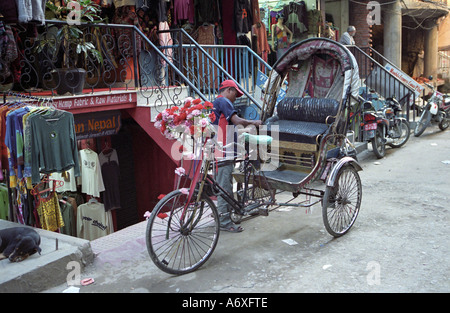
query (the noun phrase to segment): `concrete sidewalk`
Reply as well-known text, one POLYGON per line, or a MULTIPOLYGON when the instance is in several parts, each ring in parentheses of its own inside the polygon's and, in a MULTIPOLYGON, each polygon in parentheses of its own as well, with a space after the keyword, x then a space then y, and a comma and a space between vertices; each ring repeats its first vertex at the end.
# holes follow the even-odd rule
MULTIPOLYGON (((61 284, 65 283, 71 268, 66 268, 69 262, 74 261, 78 262, 82 272, 85 266, 93 262, 94 258, 94 254, 89 241, 82 239, 53 232, 34 228, 41 235, 41 256, 37 253, 33 255, 21 262, 10 262, 8 258, 0 261, 0 293, 11 292, 39 292, 61 284)), ((23 225, 3 220, 0 220, 0 229, 4 229, 23 225)))

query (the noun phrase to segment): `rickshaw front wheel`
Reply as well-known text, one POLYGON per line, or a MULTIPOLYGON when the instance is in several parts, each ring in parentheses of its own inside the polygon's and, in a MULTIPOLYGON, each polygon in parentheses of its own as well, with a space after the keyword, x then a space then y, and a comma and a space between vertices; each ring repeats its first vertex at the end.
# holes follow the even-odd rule
POLYGON ((147 249, 150 256, 155 265, 166 273, 178 275, 189 273, 194 271, 206 262, 212 254, 217 244, 219 236, 219 215, 216 207, 213 201, 207 196, 203 197, 198 204, 193 200, 187 205, 188 196, 180 190, 175 190, 168 194, 156 204, 148 221, 146 232, 146 237, 147 249))
POLYGON ((358 173, 352 165, 346 165, 341 168, 338 173, 335 181, 334 186, 327 186, 325 190, 322 204, 322 214, 325 227, 330 234, 335 237, 340 237, 349 231, 356 219, 360 209, 362 194, 362 187, 360 178, 358 173))

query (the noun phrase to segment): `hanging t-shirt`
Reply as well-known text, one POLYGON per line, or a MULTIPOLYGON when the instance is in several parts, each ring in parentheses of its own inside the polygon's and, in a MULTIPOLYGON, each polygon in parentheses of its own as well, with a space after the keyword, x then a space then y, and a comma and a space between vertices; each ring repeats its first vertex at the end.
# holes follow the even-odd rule
POLYGON ((36 208, 39 218, 41 228, 47 230, 52 231, 56 231, 65 225, 62 216, 59 204, 57 193, 52 190, 48 196, 42 196, 39 192, 37 195, 38 200, 38 204, 36 208))
MULTIPOLYGON (((75 132, 73 114, 62 110, 55 110, 45 114, 32 114, 27 119, 27 125, 29 122, 31 165, 25 162, 24 171, 24 176, 27 177, 31 176, 33 184, 40 183, 40 173, 48 174, 65 171, 74 168, 75 177, 80 175, 78 156, 78 151, 75 132)), ((27 151, 27 149, 24 142, 24 150, 27 151)))
POLYGON ((80 150, 81 178, 82 184, 82 193, 96 197, 100 197, 100 192, 104 191, 105 189, 102 176, 98 155, 97 153, 89 149, 80 150))
POLYGON ((4 184, 0 184, 0 219, 7 220, 8 220, 9 212, 9 206, 8 189, 6 185, 4 184))
POLYGON ((119 185, 120 171, 119 162, 116 150, 112 149, 109 151, 103 151, 99 154, 99 158, 105 189, 102 196, 106 212, 113 209, 118 209, 121 207, 120 202, 120 189, 119 185))
POLYGON ((56 192, 61 193, 67 191, 77 191, 77 186, 74 169, 73 168, 63 173, 53 173, 50 175, 50 179, 55 180, 63 181, 65 183, 61 186, 56 188, 56 192))
POLYGON ((103 204, 96 201, 92 201, 78 206, 77 213, 77 237, 82 238, 88 240, 94 240, 99 238, 110 234, 114 232, 113 223, 112 218, 111 211, 106 212, 103 204))
POLYGON ((174 14, 174 24, 176 25, 182 20, 187 20, 192 24, 196 23, 195 22, 195 15, 194 0, 174 0, 173 2, 174 14))
POLYGON ((76 236, 74 210, 72 206, 68 201, 61 199, 60 201, 59 199, 59 204, 63 221, 64 223, 64 227, 61 227, 60 231, 63 235, 64 234, 72 236, 76 236))

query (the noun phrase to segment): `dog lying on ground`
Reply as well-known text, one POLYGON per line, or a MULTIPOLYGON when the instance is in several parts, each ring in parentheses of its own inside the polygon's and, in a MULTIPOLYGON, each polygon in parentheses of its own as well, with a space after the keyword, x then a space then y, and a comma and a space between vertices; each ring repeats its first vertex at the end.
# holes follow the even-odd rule
POLYGON ((7 258, 12 262, 19 262, 24 260, 37 252, 40 254, 41 250, 39 246, 41 241, 40 235, 34 230, 30 228, 22 227, 15 227, 11 228, 0 230, 0 260, 7 258))

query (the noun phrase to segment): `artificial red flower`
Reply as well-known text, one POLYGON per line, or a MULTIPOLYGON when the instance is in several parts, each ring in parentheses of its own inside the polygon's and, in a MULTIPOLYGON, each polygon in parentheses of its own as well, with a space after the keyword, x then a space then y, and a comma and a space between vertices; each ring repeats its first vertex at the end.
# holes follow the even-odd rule
POLYGON ((191 125, 189 129, 190 130, 190 134, 193 135, 194 133, 194 125, 191 125))
POLYGON ((204 106, 206 109, 212 109, 213 108, 213 104, 211 102, 207 101, 205 101, 204 106))
POLYGON ((194 106, 194 109, 201 110, 205 109, 204 108, 204 106, 202 104, 198 104, 194 106))
POLYGON ((160 213, 156 215, 158 216, 157 217, 161 219, 167 218, 169 216, 165 213, 160 213))
POLYGON ((183 112, 179 114, 180 121, 182 121, 186 119, 187 115, 185 112, 183 112))
POLYGON ((170 115, 173 115, 179 108, 176 106, 172 107, 169 111, 170 115))
POLYGON ((161 119, 162 121, 162 113, 159 113, 156 118, 156 120, 160 121, 161 119))
POLYGON ((208 116, 211 122, 214 123, 215 119, 216 121, 216 116, 214 112, 213 112, 208 115, 208 116))
POLYGON ((161 133, 164 133, 166 129, 166 127, 165 123, 163 123, 160 128, 161 133))
POLYGON ((196 99, 191 102, 194 104, 200 104, 201 103, 201 99, 199 98, 196 99))

